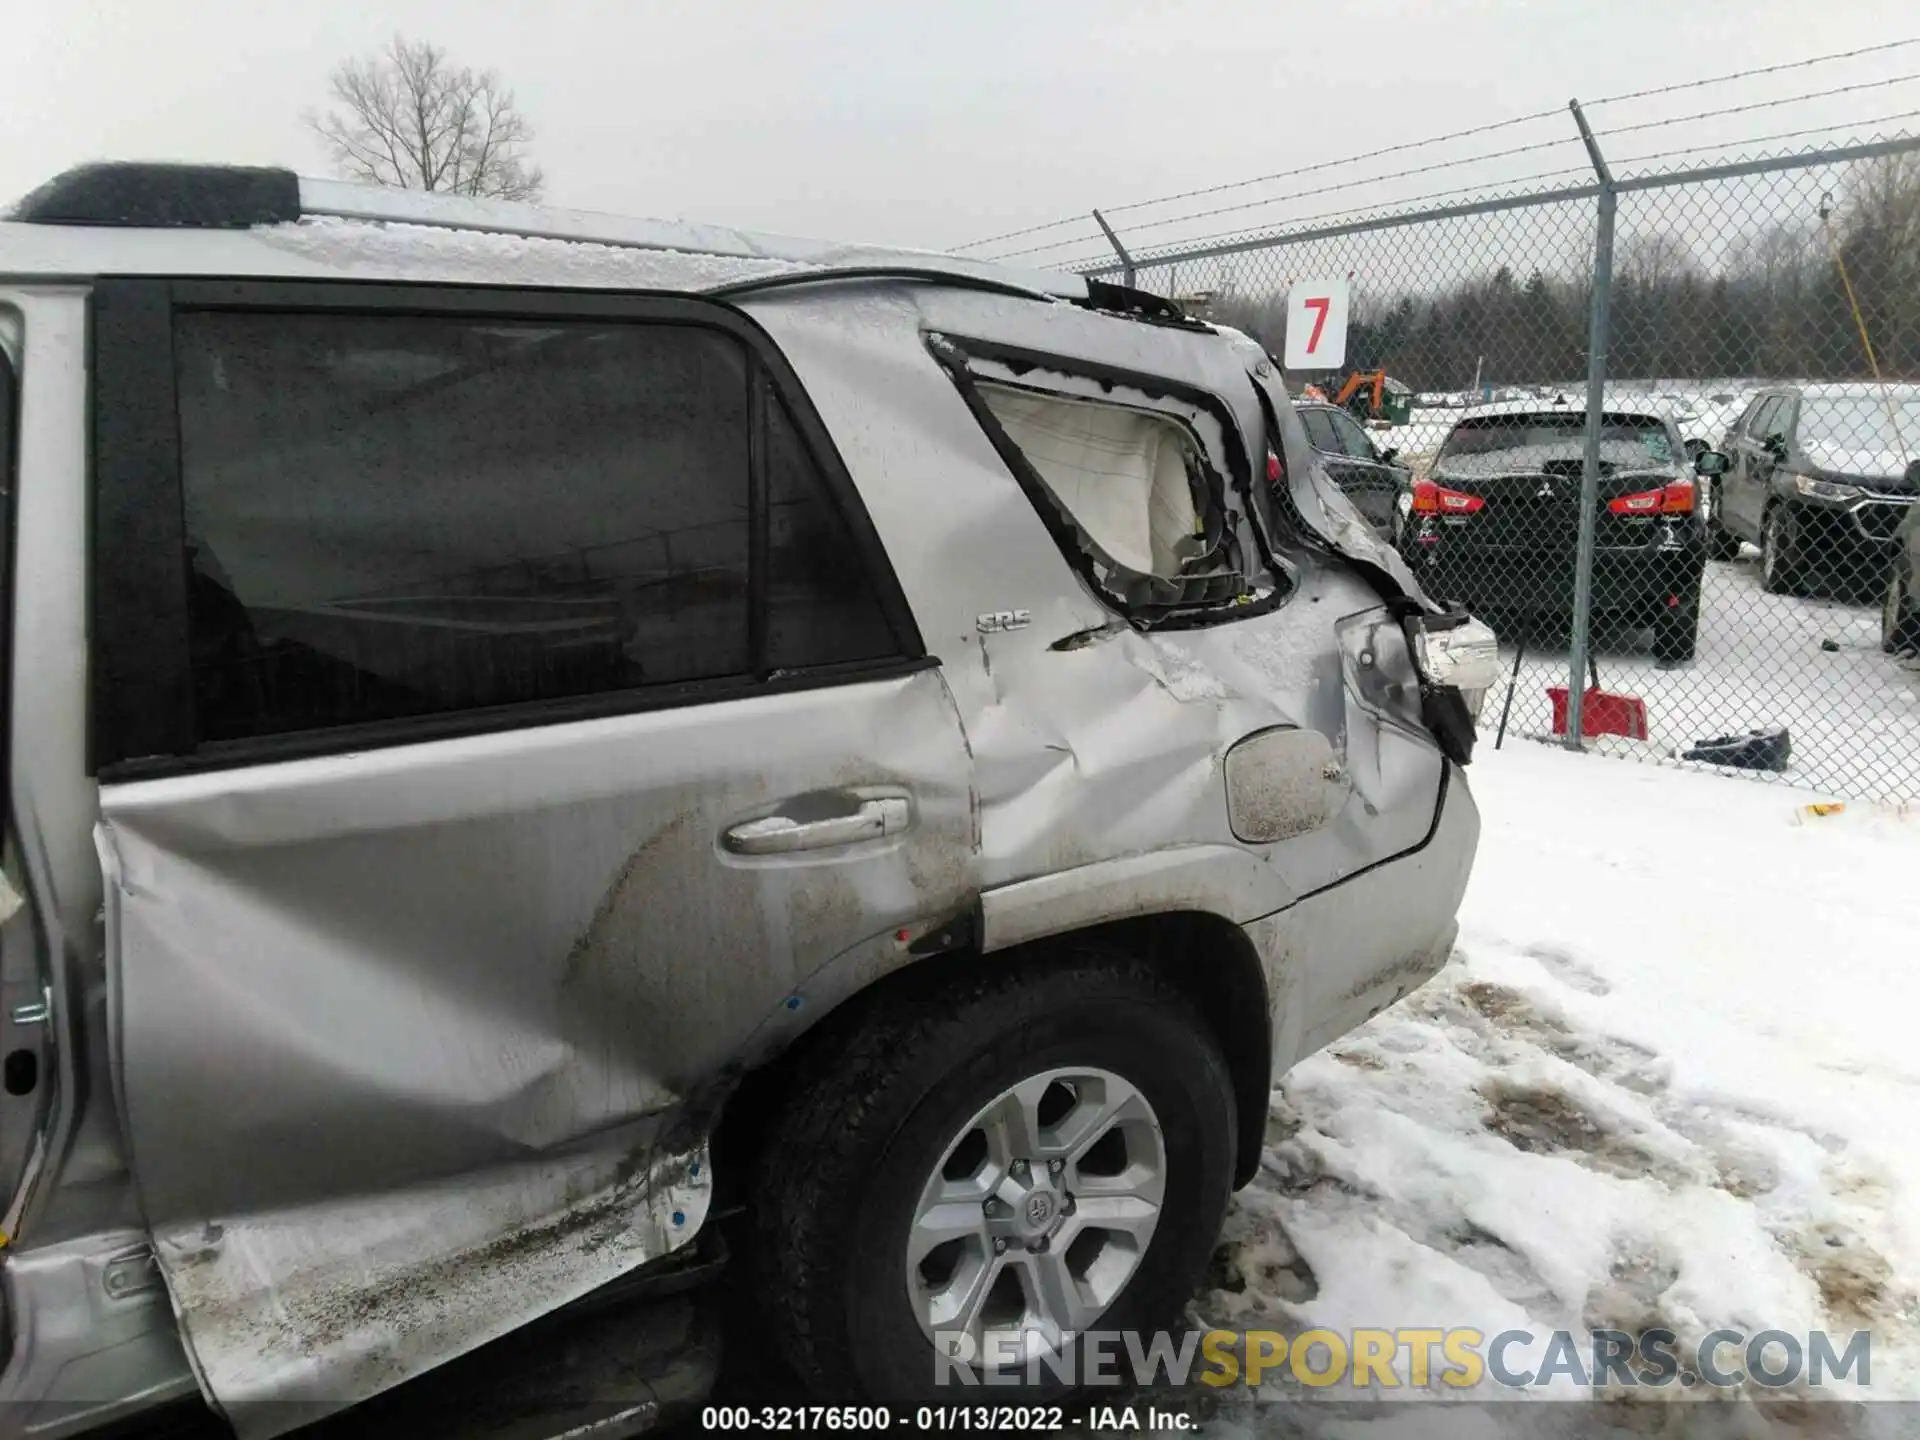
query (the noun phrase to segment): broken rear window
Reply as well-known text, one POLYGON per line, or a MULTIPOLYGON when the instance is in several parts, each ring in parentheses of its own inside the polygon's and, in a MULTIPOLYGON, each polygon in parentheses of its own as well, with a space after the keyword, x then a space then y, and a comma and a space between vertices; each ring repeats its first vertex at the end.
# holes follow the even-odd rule
POLYGON ((1066 554, 1105 602, 1136 620, 1198 623, 1209 607, 1240 607, 1279 599, 1222 469, 1220 422, 1194 404, 1066 374, 959 356, 936 345, 993 441, 1066 554))

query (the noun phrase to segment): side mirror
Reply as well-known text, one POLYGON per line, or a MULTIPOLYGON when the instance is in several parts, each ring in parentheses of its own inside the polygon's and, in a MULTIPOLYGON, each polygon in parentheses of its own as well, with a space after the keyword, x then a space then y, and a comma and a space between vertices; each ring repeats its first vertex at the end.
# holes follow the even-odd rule
POLYGON ((1784 460, 1787 456, 1787 443, 1783 434, 1775 433, 1766 437, 1763 448, 1777 460, 1784 460))
POLYGON ((1693 458, 1693 467, 1696 474, 1705 477, 1720 476, 1730 468, 1730 459, 1725 453, 1710 449, 1702 449, 1693 458))
POLYGON ((1392 464, 1397 458, 1400 452, 1397 448, 1390 447, 1378 453, 1378 461, 1383 464, 1392 464))

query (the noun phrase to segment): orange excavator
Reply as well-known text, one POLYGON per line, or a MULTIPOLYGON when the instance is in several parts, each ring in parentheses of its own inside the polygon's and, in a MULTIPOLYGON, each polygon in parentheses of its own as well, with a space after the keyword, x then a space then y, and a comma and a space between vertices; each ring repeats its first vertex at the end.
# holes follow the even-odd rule
POLYGON ((1331 403, 1346 409, 1362 420, 1377 420, 1397 424, 1406 424, 1412 395, 1403 387, 1390 379, 1384 369, 1351 372, 1330 397, 1331 403))

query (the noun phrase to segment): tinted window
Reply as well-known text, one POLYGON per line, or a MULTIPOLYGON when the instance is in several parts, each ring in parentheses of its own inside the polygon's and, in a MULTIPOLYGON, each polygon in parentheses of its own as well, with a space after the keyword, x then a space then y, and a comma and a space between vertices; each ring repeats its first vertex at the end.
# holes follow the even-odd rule
POLYGON ((1778 431, 1781 412, 1786 404, 1785 397, 1769 396, 1758 402, 1745 427, 1745 433, 1758 443, 1778 431))
POLYGON ((1339 448, 1348 456, 1369 461, 1375 458, 1374 448, 1367 434, 1358 423, 1343 415, 1328 415, 1333 425, 1339 448))
POLYGON ((1311 446, 1321 452, 1341 453, 1342 446, 1334 432, 1330 413, 1322 410, 1308 410, 1301 412, 1301 420, 1311 446))
POLYGON ((449 317, 186 313, 175 330, 193 664, 201 741, 560 699, 889 653, 893 644, 840 519, 820 493, 820 475, 776 400, 769 410, 768 656, 753 654, 750 603, 749 357, 733 337, 700 327, 591 321, 513 323, 449 317))
POLYGON ((869 573, 858 559, 844 519, 833 504, 819 470, 784 402, 769 392, 767 405, 769 521, 767 665, 775 669, 880 658, 894 653, 896 644, 874 591, 869 573))
MULTIPOLYGON (((1527 459, 1579 457, 1584 454, 1586 416, 1577 410, 1542 413, 1479 416, 1459 421, 1444 441, 1437 458, 1440 462, 1468 457, 1500 455, 1509 462, 1522 451, 1527 459)), ((1601 419, 1599 442, 1601 458, 1618 463, 1668 464, 1674 456, 1667 424, 1656 416, 1605 413, 1601 419)))

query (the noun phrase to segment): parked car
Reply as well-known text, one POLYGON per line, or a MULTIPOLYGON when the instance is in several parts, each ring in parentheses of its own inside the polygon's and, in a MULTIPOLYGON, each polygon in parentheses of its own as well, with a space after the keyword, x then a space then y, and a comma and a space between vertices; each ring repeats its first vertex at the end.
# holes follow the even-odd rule
POLYGON ((1713 406, 1702 398, 1678 392, 1657 392, 1650 397, 1651 402, 1672 420, 1684 443, 1685 454, 1689 460, 1706 450, 1717 448, 1726 428, 1725 420, 1717 417, 1713 406))
POLYGON ((934 1396, 935 1353, 1016 1384, 991 1394, 1055 1395, 1085 1331, 1173 1323, 1205 1270, 1231 1190, 1256 1174, 1274 1077, 1421 984, 1450 954, 1479 825, 1462 769, 1497 657, 1487 628, 1435 603, 1329 479, 1260 347, 1125 287, 922 255, 302 180, 281 170, 108 164, 57 177, 0 224, 0 470, 8 694, 0 1140, 7 1413, 66 1435, 200 1395, 251 1440, 365 1401, 398 1433, 442 1433, 448 1405, 619 1393, 663 1421, 712 1383, 712 1346, 635 1336, 724 1264, 717 1217, 735 1214, 768 1340, 818 1398, 907 1402, 934 1396))
POLYGON ((1413 483, 1410 468, 1397 462, 1398 449, 1380 449, 1366 429, 1342 408, 1329 403, 1295 402, 1295 406, 1310 444, 1319 455, 1328 473, 1366 519, 1384 537, 1391 541, 1399 523, 1399 505, 1413 483))
POLYGON ((1882 594, 1897 546, 1896 534, 1920 495, 1920 385, 1831 384, 1769 387, 1755 395, 1727 439, 1730 467, 1717 483, 1713 507, 1716 554, 1731 555, 1741 539, 1760 546, 1762 584, 1769 593, 1882 594))
POLYGON ((1920 505, 1910 506, 1895 536, 1895 550, 1889 567, 1889 576, 1882 608, 1881 640, 1883 651, 1894 654, 1913 654, 1920 651, 1920 505))
MULTIPOLYGON (((1427 479, 1415 483, 1401 531, 1400 551, 1428 591, 1454 598, 1519 634, 1567 623, 1572 611, 1587 416, 1580 409, 1524 402, 1478 407, 1453 424, 1437 453, 1427 479)), ((1707 474, 1725 461, 1718 452, 1707 452, 1691 465, 1672 421, 1650 402, 1615 401, 1602 412, 1592 597, 1593 613, 1602 620, 1652 628, 1654 655, 1668 664, 1688 661, 1695 654, 1705 553, 1704 531, 1695 501, 1695 466, 1707 474)))

